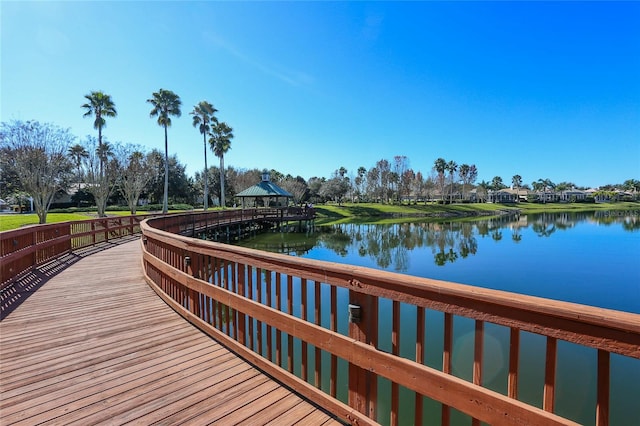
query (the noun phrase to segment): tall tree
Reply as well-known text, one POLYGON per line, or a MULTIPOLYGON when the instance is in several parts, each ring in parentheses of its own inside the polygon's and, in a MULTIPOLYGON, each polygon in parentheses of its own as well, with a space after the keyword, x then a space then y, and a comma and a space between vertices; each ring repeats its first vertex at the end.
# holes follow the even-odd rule
POLYGON ((231 140, 234 137, 232 128, 226 122, 219 122, 212 126, 211 135, 209 142, 211 148, 215 155, 220 158, 220 203, 223 209, 225 206, 224 170, 224 155, 228 152, 231 147, 231 140))
POLYGON ((151 153, 145 154, 141 147, 133 145, 127 145, 120 148, 118 154, 118 162, 120 166, 120 181, 118 186, 121 194, 126 200, 131 214, 136 214, 138 201, 142 192, 147 185, 154 177, 158 168, 158 161, 157 157, 151 153))
MULTIPOLYGON (((93 91, 85 97, 88 102, 80 107, 85 109, 85 113, 83 117, 95 116, 94 128, 98 130, 98 144, 100 149, 103 143, 102 138, 102 130, 106 125, 105 117, 116 117, 117 113, 115 105, 110 96, 101 91, 93 91)), ((103 162, 100 165, 100 174, 103 175, 103 162)))
POLYGON ((114 150, 112 145, 105 140, 101 145, 97 143, 95 137, 87 136, 84 145, 88 155, 84 160, 86 173, 85 180, 86 185, 85 189, 94 196, 99 217, 106 217, 106 208, 108 200, 114 189, 118 178, 117 161, 113 161, 114 150))
POLYGON ((522 185, 522 177, 519 175, 517 174, 512 177, 512 184, 514 188, 517 192, 519 189, 522 185))
POLYGON ((167 130, 171 125, 171 116, 181 117, 181 101, 178 95, 171 91, 160 88, 160 91, 152 93, 152 97, 146 101, 154 106, 150 113, 150 117, 157 117, 157 121, 158 125, 164 128, 165 144, 165 156, 164 160, 165 170, 164 183, 163 206, 163 212, 165 215, 168 211, 169 162, 168 153, 168 134, 167 130))
POLYGON ((212 104, 206 101, 202 101, 193 107, 195 108, 190 113, 193 117, 193 126, 198 128, 200 133, 203 135, 204 155, 204 171, 203 177, 204 185, 203 208, 206 212, 208 208, 208 183, 207 148, 207 142, 206 138, 211 129, 211 123, 217 123, 217 119, 214 114, 218 111, 212 104))
POLYGON ((361 166, 357 169, 357 175, 354 180, 355 186, 356 184, 356 190, 358 199, 358 203, 362 201, 363 189, 365 182, 367 171, 365 167, 361 166))
MULTIPOLYGON (((76 168, 76 175, 77 191, 80 191, 80 186, 82 178, 82 164, 83 160, 87 158, 89 154, 84 147, 80 144, 75 144, 69 148, 68 153, 73 163, 76 168)), ((78 202, 78 208, 80 205, 78 202)))
POLYGON ((499 176, 494 176, 494 177, 491 182, 492 189, 495 191, 497 191, 505 188, 505 186, 501 177, 499 176))
POLYGON ((474 164, 470 165, 466 164, 460 165, 459 174, 461 179, 463 183, 463 197, 464 197, 466 186, 472 184, 476 181, 478 173, 477 168, 474 164))
POLYGON ((444 191, 446 181, 445 176, 445 172, 447 169, 447 161, 442 158, 437 158, 434 163, 434 169, 437 174, 437 179, 440 189, 443 204, 444 203, 445 189, 444 191))
POLYGON ((72 174, 73 165, 67 154, 69 149, 75 138, 69 131, 48 123, 14 121, 0 124, 0 151, 3 155, 0 160, 3 169, 8 168, 10 173, 18 177, 22 189, 32 197, 40 225, 46 223, 46 217, 50 206, 56 192, 66 189, 72 174))
POLYGON ((452 160, 447 163, 446 168, 446 169, 449 173, 449 190, 450 198, 449 202, 452 203, 453 191, 455 179, 455 177, 458 167, 457 163, 452 160))

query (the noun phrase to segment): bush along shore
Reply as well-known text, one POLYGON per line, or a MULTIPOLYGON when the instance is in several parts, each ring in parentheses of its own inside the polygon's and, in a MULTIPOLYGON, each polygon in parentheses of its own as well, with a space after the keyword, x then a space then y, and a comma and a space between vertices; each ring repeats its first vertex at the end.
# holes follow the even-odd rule
POLYGON ((497 216, 502 215, 553 212, 584 212, 608 210, 625 211, 631 211, 640 214, 640 202, 620 202, 616 203, 589 204, 569 203, 549 203, 545 204, 531 203, 497 204, 489 203, 467 204, 448 204, 390 205, 371 203, 357 203, 329 204, 315 206, 318 218, 323 219, 363 219, 367 218, 376 219, 433 218, 470 218, 484 216, 497 216))

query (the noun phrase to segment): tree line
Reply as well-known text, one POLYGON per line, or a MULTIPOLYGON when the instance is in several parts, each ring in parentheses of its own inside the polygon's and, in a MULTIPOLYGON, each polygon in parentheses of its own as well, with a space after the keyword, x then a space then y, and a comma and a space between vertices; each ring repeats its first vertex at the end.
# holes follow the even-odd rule
MULTIPOLYGON (((166 213, 170 202, 202 207, 207 211, 210 200, 223 207, 231 204, 235 194, 260 181, 262 170, 225 167, 224 156, 232 146, 233 128, 216 117, 218 110, 206 99, 197 103, 191 112, 193 127, 202 135, 204 167, 191 178, 185 174, 186 167, 176 157, 168 155, 168 133, 173 117, 180 117, 182 104, 179 96, 170 90, 161 89, 146 100, 152 107, 150 115, 164 131, 164 153, 157 150, 147 151, 140 145, 109 141, 102 135, 108 119, 117 117, 116 106, 110 95, 100 91, 93 91, 84 96, 86 102, 81 105, 83 116, 92 118, 98 137, 88 136, 80 141, 67 130, 50 123, 34 121, 16 121, 0 123, 0 197, 7 198, 21 194, 31 196, 41 224, 46 222, 46 215, 56 195, 72 191, 77 202, 94 204, 100 217, 104 216, 108 205, 126 205, 133 215, 141 199, 154 204, 162 204, 162 211, 166 213), (207 165, 207 154, 210 149, 219 160, 219 167, 207 165)), ((351 172, 344 167, 337 168, 330 177, 313 177, 308 180, 271 170, 271 180, 292 194, 294 203, 334 201, 395 203, 424 201, 457 202, 486 201, 488 193, 508 187, 500 176, 477 183, 478 169, 475 165, 437 158, 427 173, 411 168, 408 156, 399 155, 390 160, 381 159, 368 169, 362 166, 351 172)), ((555 183, 545 177, 526 185, 517 173, 511 179, 511 188, 547 192, 581 188, 570 182, 555 183)), ((636 193, 640 192, 640 180, 630 179, 621 184, 601 186, 602 192, 623 189, 636 193)))

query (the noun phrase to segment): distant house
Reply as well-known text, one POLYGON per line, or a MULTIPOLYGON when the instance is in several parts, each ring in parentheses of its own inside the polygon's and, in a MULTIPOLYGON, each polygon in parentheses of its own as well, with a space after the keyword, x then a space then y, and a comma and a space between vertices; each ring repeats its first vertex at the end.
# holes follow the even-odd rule
POLYGON ((559 192, 559 201, 564 202, 584 201, 587 197, 587 192, 582 190, 570 189, 572 190, 567 190, 559 192))
POLYGON ((546 203, 549 202, 558 202, 560 198, 558 193, 551 191, 544 190, 546 191, 536 191, 534 194, 536 195, 537 201, 546 203))
POLYGON ((527 201, 527 197, 529 192, 526 188, 522 188, 514 189, 506 188, 496 191, 492 190, 488 191, 488 201, 498 203, 512 203, 524 201, 527 201))

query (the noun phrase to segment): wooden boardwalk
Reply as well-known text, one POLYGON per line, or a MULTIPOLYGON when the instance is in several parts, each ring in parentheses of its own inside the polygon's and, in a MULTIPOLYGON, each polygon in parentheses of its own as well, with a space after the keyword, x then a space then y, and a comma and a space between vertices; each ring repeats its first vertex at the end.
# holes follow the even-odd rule
POLYGON ((135 239, 70 262, 70 266, 50 279, 0 322, 0 425, 67 424, 245 424, 312 425, 341 424, 330 415, 291 392, 192 326, 166 305, 145 283, 141 269, 139 240, 135 239))

